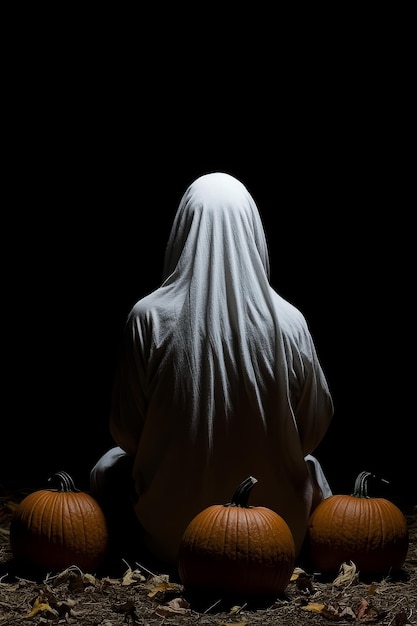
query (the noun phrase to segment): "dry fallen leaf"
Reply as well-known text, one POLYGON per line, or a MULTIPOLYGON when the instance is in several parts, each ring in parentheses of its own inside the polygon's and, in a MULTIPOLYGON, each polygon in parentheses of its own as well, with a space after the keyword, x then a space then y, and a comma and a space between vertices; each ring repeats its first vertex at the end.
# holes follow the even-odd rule
POLYGON ((294 569, 290 579, 290 582, 296 581, 300 576, 303 577, 308 577, 307 573, 301 568, 299 567, 294 568, 294 569))
POLYGON ((333 586, 348 586, 352 584, 356 584, 359 580, 359 572, 358 572, 355 564, 350 560, 349 563, 345 562, 340 566, 338 575, 333 582, 333 586))
POLYGON ((124 586, 129 585, 140 582, 140 583, 145 581, 146 579, 140 571, 141 570, 133 570, 129 567, 123 576, 121 585, 122 584, 124 586))
POLYGON ((347 606, 346 606, 339 612, 337 614, 341 620, 342 619, 348 618, 353 621, 354 621, 356 617, 354 612, 351 607, 347 606))
POLYGON ((316 613, 321 613, 326 606, 325 604, 313 603, 311 603, 301 607, 304 611, 305 610, 316 613))
POLYGON ((308 610, 315 613, 318 613, 327 619, 333 621, 349 619, 355 619, 356 617, 354 611, 349 607, 339 605, 335 607, 331 605, 311 603, 305 606, 300 607, 304 610, 308 610))
POLYGON ((169 575, 160 575, 158 576, 154 576, 147 581, 145 587, 151 591, 148 594, 149 597, 153 597, 159 593, 174 592, 179 592, 183 590, 182 584, 175 583, 169 582, 169 575))
POLYGON ((170 601, 164 605, 159 605, 156 610, 156 615, 163 617, 171 615, 188 615, 191 611, 190 607, 187 601, 182 598, 175 598, 170 601))
POLYGON ((81 569, 77 566, 71 566, 46 580, 52 580, 52 586, 55 587, 59 586, 65 583, 68 583, 71 590, 74 591, 81 591, 90 586, 94 587, 98 584, 98 580, 94 575, 87 573, 83 573, 81 569))
POLYGON ((291 576, 290 582, 295 582, 297 589, 306 594, 306 595, 313 594, 314 590, 312 576, 306 573, 302 568, 297 567, 293 570, 293 574, 291 576))
POLYGON ((386 614, 386 612, 382 612, 377 610, 373 605, 363 598, 360 602, 356 612, 356 618, 363 622, 367 622, 380 621, 386 614))
POLYGON ((24 619, 29 619, 33 617, 39 613, 46 613, 50 616, 59 617, 58 612, 54 609, 47 603, 42 601, 39 596, 35 601, 30 612, 24 616, 24 619))

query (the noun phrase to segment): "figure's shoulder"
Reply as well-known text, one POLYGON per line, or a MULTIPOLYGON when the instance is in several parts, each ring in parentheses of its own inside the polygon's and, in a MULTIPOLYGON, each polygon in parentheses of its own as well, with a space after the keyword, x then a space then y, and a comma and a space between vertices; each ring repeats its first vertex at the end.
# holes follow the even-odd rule
POLYGON ((130 313, 130 317, 141 317, 145 316, 151 312, 155 307, 157 303, 157 298, 155 298, 155 291, 154 291, 138 299, 132 307, 130 313))
POLYGON ((136 301, 131 310, 133 315, 138 315, 150 309, 152 305, 154 299, 153 292, 149 294, 142 297, 136 301))
POLYGON ((311 342, 311 335, 306 318, 300 309, 282 297, 278 293, 274 293, 273 299, 276 312, 282 334, 290 344, 297 345, 298 348, 309 346, 311 342))
POLYGON ((133 319, 165 318, 169 309, 171 308, 171 304, 165 296, 164 291, 160 288, 159 288, 140 298, 132 307, 129 317, 133 319))
POLYGON ((280 318, 281 318, 291 325, 306 327, 307 325, 306 319, 303 313, 294 305, 280 295, 276 291, 272 291, 272 294, 275 307, 280 318))

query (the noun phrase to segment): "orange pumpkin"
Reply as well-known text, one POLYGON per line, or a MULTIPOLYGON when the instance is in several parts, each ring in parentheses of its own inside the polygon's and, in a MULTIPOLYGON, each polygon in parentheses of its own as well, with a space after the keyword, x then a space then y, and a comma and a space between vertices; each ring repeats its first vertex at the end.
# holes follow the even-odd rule
POLYGON ((32 492, 20 502, 12 517, 10 527, 10 543, 13 556, 31 566, 42 569, 59 571, 75 564, 83 571, 94 572, 103 562, 108 550, 108 529, 102 509, 93 497, 85 492, 77 490, 71 477, 66 472, 58 472, 48 481, 52 484, 58 482, 58 488, 43 489, 32 492))
POLYGON ((272 510, 261 506, 252 507, 247 504, 251 489, 257 481, 254 477, 250 477, 240 484, 230 503, 210 506, 199 513, 189 524, 184 533, 180 544, 178 566, 179 574, 185 589, 196 594, 211 592, 225 596, 231 595, 253 597, 276 595, 284 591, 290 580, 295 564, 295 547, 292 534, 287 524, 281 516, 272 510))
POLYGON ((333 495, 322 501, 313 512, 310 519, 308 533, 308 543, 310 556, 313 566, 323 573, 337 573, 343 562, 352 561, 360 572, 366 574, 386 574, 400 571, 407 556, 409 539, 407 521, 400 509, 386 498, 376 497, 368 497, 368 480, 371 476, 371 472, 361 472, 356 478, 353 495, 333 495))

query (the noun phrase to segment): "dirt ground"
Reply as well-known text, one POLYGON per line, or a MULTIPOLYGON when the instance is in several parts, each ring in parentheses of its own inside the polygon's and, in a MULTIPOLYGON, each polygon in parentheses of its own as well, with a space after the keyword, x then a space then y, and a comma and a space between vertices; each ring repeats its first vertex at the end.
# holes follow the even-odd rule
POLYGON ((405 626, 417 624, 417 505, 404 512, 408 523, 410 540, 408 554, 400 576, 368 580, 364 579, 352 563, 344 565, 336 578, 325 580, 319 573, 297 566, 291 581, 282 596, 256 606, 242 599, 237 605, 220 598, 202 599, 198 604, 189 599, 178 579, 167 573, 148 570, 136 562, 130 563, 121 559, 117 567, 107 564, 100 573, 82 572, 74 566, 62 572, 41 574, 21 570, 11 555, 9 539, 10 519, 17 504, 28 493, 21 491, 3 489, 0 493, 0 626, 21 626, 25 624, 73 624, 83 626, 209 626, 319 626, 331 622, 339 624, 378 624, 382 626, 405 626))

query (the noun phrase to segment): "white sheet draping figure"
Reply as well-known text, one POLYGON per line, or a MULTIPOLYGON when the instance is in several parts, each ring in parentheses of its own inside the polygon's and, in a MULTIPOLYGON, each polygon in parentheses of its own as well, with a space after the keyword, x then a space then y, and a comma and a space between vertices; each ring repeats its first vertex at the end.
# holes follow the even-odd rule
POLYGON ((227 503, 242 480, 252 475, 258 480, 248 504, 267 506, 282 515, 292 530, 298 555, 303 543, 313 502, 332 494, 317 459, 311 455, 325 435, 333 415, 332 398, 304 316, 270 286, 267 242, 257 206, 245 186, 229 174, 216 172, 201 176, 188 187, 177 210, 167 245, 161 286, 137 302, 128 316, 114 389, 109 427, 117 447, 101 458, 91 472, 91 491, 101 498, 106 495, 103 477, 124 452, 133 458, 133 476, 137 496, 135 511, 151 553, 166 563, 175 563, 181 535, 192 517, 213 503, 227 503))

